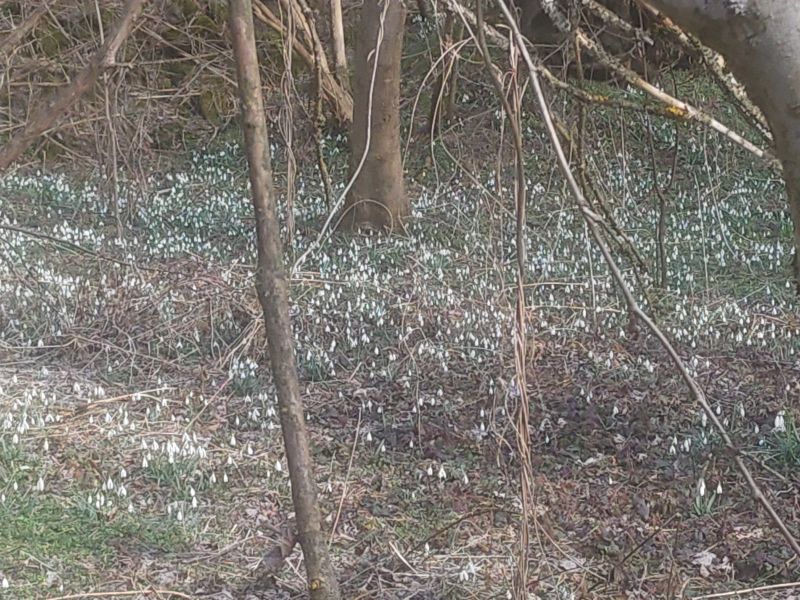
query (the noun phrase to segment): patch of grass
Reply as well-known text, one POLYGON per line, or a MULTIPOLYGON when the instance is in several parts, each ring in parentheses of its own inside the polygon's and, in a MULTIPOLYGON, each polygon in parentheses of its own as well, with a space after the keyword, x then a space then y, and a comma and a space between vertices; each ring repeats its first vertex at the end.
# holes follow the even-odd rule
POLYGON ((30 479, 32 473, 36 472, 36 468, 37 462, 33 456, 28 456, 20 445, 11 443, 3 437, 0 437, 0 492, 13 489, 15 483, 23 488, 30 479))
POLYGON ((794 418, 781 416, 783 427, 778 427, 773 436, 771 442, 775 457, 785 466, 792 469, 800 467, 800 431, 795 422, 794 418))
POLYGON ((169 461, 168 457, 158 456, 150 460, 147 467, 144 471, 146 478, 153 480, 159 487, 172 489, 177 499, 186 500, 191 500, 191 488, 201 489, 208 485, 201 479, 196 482, 197 461, 193 459, 169 461))
POLYGON ((184 550, 188 547, 191 535, 185 525, 170 518, 120 512, 113 516, 108 517, 94 510, 88 503, 51 496, 39 497, 28 496, 9 500, 0 505, 0 570, 17 583, 30 578, 30 574, 21 571, 21 565, 32 556, 39 562, 50 565, 63 565, 65 578, 74 579, 74 569, 102 568, 116 564, 120 548, 146 552, 171 553, 184 550))

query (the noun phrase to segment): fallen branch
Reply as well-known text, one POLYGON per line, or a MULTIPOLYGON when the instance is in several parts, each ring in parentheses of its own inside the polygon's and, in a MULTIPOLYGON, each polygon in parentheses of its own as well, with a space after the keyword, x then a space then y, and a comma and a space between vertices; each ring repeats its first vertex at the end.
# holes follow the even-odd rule
MULTIPOLYGON (((353 113, 353 100, 349 92, 341 86, 331 73, 329 66, 320 42, 312 23, 309 23, 304 12, 296 8, 295 3, 291 2, 286 8, 291 9, 297 22, 306 39, 306 43, 294 35, 293 48, 310 69, 320 69, 321 91, 334 110, 338 120, 344 124, 352 123, 353 113)), ((278 33, 284 34, 284 27, 280 19, 260 0, 254 0, 253 4, 254 14, 257 19, 278 33)))
POLYGON ((0 149, 0 174, 13 164, 38 137, 53 126, 60 117, 83 95, 93 87, 101 71, 115 64, 117 52, 132 30, 134 22, 141 13, 146 0, 127 0, 120 17, 111 34, 101 46, 84 69, 67 85, 54 94, 49 100, 38 107, 26 126, 12 137, 13 138, 0 149))
MULTIPOLYGON (((636 3, 649 12, 657 20, 658 24, 671 34, 678 44, 689 52, 695 52, 701 55, 707 67, 720 87, 725 91, 740 113, 768 144, 772 144, 772 139, 768 124, 761 110, 751 101, 742 85, 735 80, 724 68, 724 59, 714 50, 704 45, 695 37, 683 31, 662 13, 644 1, 640 0, 636 3)), ((587 2, 593 2, 596 0, 583 0, 587 2)))
POLYGON ((21 24, 14 27, 8 35, 0 43, 0 56, 17 46, 24 38, 36 25, 42 16, 48 11, 49 7, 45 4, 29 15, 21 24))
POLYGON ((675 116, 687 120, 693 120, 704 124, 745 149, 764 161, 777 171, 782 172, 782 165, 773 154, 757 146, 704 111, 686 102, 679 100, 643 79, 632 70, 623 65, 604 50, 601 45, 587 36, 581 29, 574 31, 576 39, 580 46, 586 49, 593 57, 634 86, 666 105, 669 112, 674 112, 675 116))
POLYGON ((46 600, 77 600, 91 598, 101 598, 154 596, 157 598, 166 598, 173 597, 191 600, 192 596, 173 590, 168 590, 152 588, 143 588, 145 589, 123 591, 103 592, 86 592, 55 597, 51 597, 46 600))

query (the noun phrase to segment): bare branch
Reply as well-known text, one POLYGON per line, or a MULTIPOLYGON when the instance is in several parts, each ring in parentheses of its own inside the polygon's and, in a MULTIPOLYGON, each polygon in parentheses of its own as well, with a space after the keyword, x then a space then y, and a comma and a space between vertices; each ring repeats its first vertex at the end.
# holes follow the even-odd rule
POLYGON ((761 504, 796 555, 800 559, 800 545, 758 485, 723 424, 709 404, 702 389, 689 372, 685 364, 667 337, 654 321, 640 307, 628 286, 607 245, 600 227, 598 218, 583 195, 573 174, 558 137, 551 114, 543 93, 536 68, 514 18, 504 1, 497 0, 514 35, 514 41, 520 50, 528 68, 531 81, 552 145, 555 150, 559 165, 570 190, 587 225, 608 266, 613 278, 622 292, 631 315, 640 320, 653 333, 667 353, 686 384, 692 397, 701 407, 719 434, 737 467, 749 486, 753 495, 761 504))
POLYGON ((135 21, 141 13, 146 0, 128 0, 123 8, 122 13, 112 32, 87 65, 69 84, 58 91, 47 101, 37 108, 27 125, 20 131, 16 133, 8 143, 0 149, 0 172, 4 171, 19 158, 26 149, 43 133, 52 127, 70 107, 94 85, 100 72, 115 63, 116 54, 124 41, 131 32, 135 21))

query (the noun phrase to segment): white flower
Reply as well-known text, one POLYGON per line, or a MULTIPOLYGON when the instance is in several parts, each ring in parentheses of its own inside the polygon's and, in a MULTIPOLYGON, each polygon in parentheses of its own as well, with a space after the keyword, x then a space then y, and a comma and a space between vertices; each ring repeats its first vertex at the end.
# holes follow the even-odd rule
POLYGON ((776 433, 782 433, 786 431, 785 420, 784 416, 786 412, 782 410, 777 413, 774 422, 774 426, 773 431, 776 433))
POLYGON ((703 497, 705 494, 706 490, 706 486, 705 482, 703 478, 701 478, 698 483, 698 487, 697 492, 699 497, 703 497))

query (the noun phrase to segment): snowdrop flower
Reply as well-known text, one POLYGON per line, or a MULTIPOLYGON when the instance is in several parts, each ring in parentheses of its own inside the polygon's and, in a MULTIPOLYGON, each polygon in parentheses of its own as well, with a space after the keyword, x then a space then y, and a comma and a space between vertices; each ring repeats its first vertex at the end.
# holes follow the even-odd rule
POLYGON ((782 433, 786 431, 785 419, 784 416, 786 411, 782 410, 777 413, 774 422, 774 426, 773 431, 776 433, 782 433))

